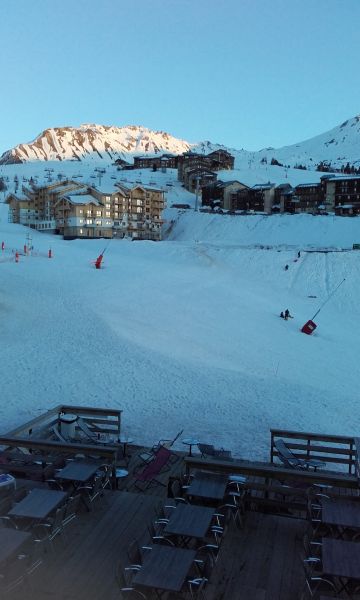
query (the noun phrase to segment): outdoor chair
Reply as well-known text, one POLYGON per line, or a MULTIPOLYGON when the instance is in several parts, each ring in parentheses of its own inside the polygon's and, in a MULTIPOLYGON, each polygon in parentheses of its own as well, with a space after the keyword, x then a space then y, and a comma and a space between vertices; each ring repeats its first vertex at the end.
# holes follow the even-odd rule
POLYGON ((69 497, 65 507, 66 508, 64 518, 62 523, 63 527, 67 527, 77 516, 77 513, 80 505, 81 499, 81 495, 80 493, 76 495, 69 497))
POLYGON ((314 571, 314 565, 317 564, 312 561, 302 560, 303 569, 305 578, 304 588, 299 600, 304 600, 308 598, 318 598, 322 591, 328 592, 329 591, 333 592, 336 597, 337 593, 336 587, 333 582, 323 577, 321 572, 314 571))
POLYGON ((134 485, 136 488, 144 490, 153 485, 161 485, 165 487, 167 486, 156 478, 164 471, 169 470, 169 466, 174 455, 170 450, 163 446, 159 446, 161 447, 156 451, 154 459, 146 465, 143 471, 139 472, 134 475, 135 480, 134 485))
POLYGON ((275 447, 278 452, 278 456, 280 460, 285 466, 289 468, 300 469, 305 469, 307 470, 311 468, 315 470, 315 472, 317 468, 324 468, 327 464, 323 461, 312 459, 306 459, 300 458, 294 455, 290 448, 285 444, 284 440, 279 439, 274 442, 275 447))
MULTIPOLYGON (((149 451, 145 451, 139 454, 138 456, 143 462, 147 464, 152 461, 155 457, 158 451, 162 447, 170 449, 173 445, 182 434, 184 430, 180 430, 172 440, 165 439, 161 439, 155 444, 153 446, 149 451)), ((174 462, 179 458, 174 454, 172 458, 174 462)))
POLYGON ((77 492, 81 492, 81 497, 88 511, 91 511, 95 501, 99 499, 103 492, 102 483, 102 477, 95 477, 94 481, 91 484, 77 488, 77 492))
POLYGON ((123 567, 122 563, 119 563, 116 572, 116 579, 119 586, 120 587, 121 597, 125 598, 128 600, 147 600, 146 595, 135 588, 132 584, 133 575, 139 570, 134 567, 123 567))
POLYGON ((231 451, 222 448, 216 449, 214 445, 210 444, 198 443, 198 448, 201 454, 201 458, 205 458, 212 457, 218 459, 228 460, 232 460, 231 451))
POLYGON ((191 599, 198 598, 202 598, 206 600, 205 592, 205 588, 210 578, 213 566, 209 554, 205 559, 201 567, 201 577, 196 577, 187 581, 187 585, 189 589, 191 599))
MULTIPOLYGON (((189 504, 188 503, 188 502, 183 496, 185 490, 184 489, 181 485, 180 480, 178 479, 174 479, 171 484, 171 495, 176 504, 181 503, 189 504)), ((185 486, 185 488, 187 487, 189 486, 185 486)))
MULTIPOLYGON (((151 539, 151 543, 162 543, 166 544, 170 546, 174 546, 175 545, 170 538, 163 535, 163 531, 167 523, 162 523, 157 521, 155 524, 151 523, 147 526, 148 531, 151 539)), ((147 548, 146 546, 143 548, 147 548)))
POLYGON ((40 523, 34 526, 33 530, 38 541, 38 543, 43 542, 47 543, 54 550, 53 542, 56 537, 62 533, 63 529, 63 521, 65 516, 66 504, 56 510, 54 518, 48 518, 46 522, 40 523))

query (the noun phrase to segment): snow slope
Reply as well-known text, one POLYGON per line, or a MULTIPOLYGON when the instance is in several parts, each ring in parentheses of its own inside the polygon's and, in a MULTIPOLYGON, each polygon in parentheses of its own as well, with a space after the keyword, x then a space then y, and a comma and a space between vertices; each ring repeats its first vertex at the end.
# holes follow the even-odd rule
POLYGON ((90 263, 104 247, 104 241, 66 241, 43 233, 31 232, 36 256, 21 257, 16 265, 10 249, 22 248, 29 229, 7 223, 7 207, 0 204, 0 237, 7 245, 0 257, 0 298, 1 324, 0 373, 2 389, 0 412, 2 432, 61 402, 122 408, 125 431, 138 443, 150 444, 184 429, 184 434, 231 449, 238 456, 267 460, 271 427, 356 435, 360 425, 357 407, 358 385, 358 343, 360 331, 360 252, 304 252, 305 247, 348 247, 360 238, 359 219, 308 216, 246 217, 211 215, 168 209, 168 238, 160 243, 112 240, 105 254, 105 269, 95 270, 90 263), (316 319, 319 327, 311 338, 298 331, 345 276, 346 281, 316 319), (295 317, 286 323, 277 316, 287 307, 295 317), (45 258, 50 245, 55 258, 45 258), (301 259, 294 262, 300 248, 301 259))

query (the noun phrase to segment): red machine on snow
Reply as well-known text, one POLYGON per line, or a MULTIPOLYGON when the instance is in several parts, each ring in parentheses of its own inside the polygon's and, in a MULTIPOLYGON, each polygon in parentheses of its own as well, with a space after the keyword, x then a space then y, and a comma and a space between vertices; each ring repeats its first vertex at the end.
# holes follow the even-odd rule
POLYGON ((345 280, 345 278, 344 278, 333 291, 323 303, 312 318, 305 323, 301 329, 301 333, 302 332, 310 336, 317 327, 316 323, 314 321, 315 317, 317 316, 324 306, 330 299, 335 293, 345 280))

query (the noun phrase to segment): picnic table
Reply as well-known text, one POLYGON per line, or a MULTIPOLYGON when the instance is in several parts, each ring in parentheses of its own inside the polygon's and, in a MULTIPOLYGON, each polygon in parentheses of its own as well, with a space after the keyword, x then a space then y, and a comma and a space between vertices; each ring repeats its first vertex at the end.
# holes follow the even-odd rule
POLYGON ((221 500, 224 498, 228 481, 228 475, 201 471, 197 471, 194 478, 186 492, 188 496, 193 496, 213 500, 221 500))
POLYGON ((353 501, 340 498, 332 499, 323 498, 321 501, 322 510, 321 515, 322 522, 330 527, 337 536, 342 537, 346 530, 351 529, 360 531, 360 502, 355 500, 353 501))
POLYGON ((57 508, 65 499, 68 493, 61 491, 37 488, 33 488, 25 498, 15 505, 12 508, 7 514, 12 517, 20 518, 24 518, 41 521, 47 518, 51 512, 57 508))
POLYGON ((133 585, 159 590, 174 592, 180 592, 192 565, 196 555, 196 551, 194 550, 172 547, 159 544, 155 544, 151 548, 145 555, 143 565, 133 579, 133 585))
POLYGON ((192 538, 203 539, 209 529, 214 513, 214 509, 210 507, 206 507, 186 504, 178 504, 175 510, 171 514, 169 521, 164 530, 164 534, 173 535, 183 538, 192 538))
POLYGON ((55 478, 58 479, 74 482, 83 483, 87 482, 91 477, 93 477, 101 465, 101 463, 93 461, 74 460, 74 461, 69 462, 66 466, 56 473, 55 478))
POLYGON ((346 541, 330 538, 322 538, 322 557, 323 573, 326 578, 337 579, 341 582, 342 587, 339 591, 346 590, 349 583, 353 581, 360 581, 360 543, 346 541))
POLYGON ((12 556, 22 545, 25 541, 29 539, 31 535, 29 532, 22 531, 15 529, 5 527, 0 529, 0 563, 4 562, 12 556))

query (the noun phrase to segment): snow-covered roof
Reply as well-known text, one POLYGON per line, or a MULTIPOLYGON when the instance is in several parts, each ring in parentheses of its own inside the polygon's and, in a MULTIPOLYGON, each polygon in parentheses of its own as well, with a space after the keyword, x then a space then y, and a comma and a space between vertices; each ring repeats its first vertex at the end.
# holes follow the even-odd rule
POLYGON ((100 204, 97 199, 93 196, 89 194, 73 194, 64 196, 63 197, 71 203, 74 204, 84 205, 87 204, 92 203, 96 205, 100 205, 100 204))
POLYGON ((351 176, 337 176, 339 177, 334 176, 326 178, 326 181, 333 181, 340 182, 338 181, 356 180, 360 180, 360 175, 355 175, 351 176))
POLYGON ((317 187, 321 184, 317 183, 302 183, 297 185, 296 188, 304 188, 317 187))
POLYGON ((269 183, 271 182, 264 184, 255 184, 252 189, 256 189, 263 190, 271 189, 276 186, 275 185, 274 183, 269 183))

